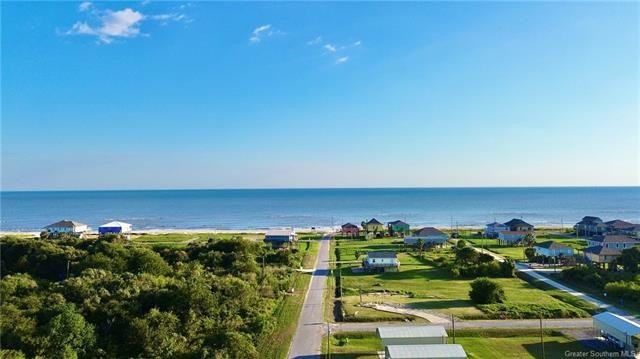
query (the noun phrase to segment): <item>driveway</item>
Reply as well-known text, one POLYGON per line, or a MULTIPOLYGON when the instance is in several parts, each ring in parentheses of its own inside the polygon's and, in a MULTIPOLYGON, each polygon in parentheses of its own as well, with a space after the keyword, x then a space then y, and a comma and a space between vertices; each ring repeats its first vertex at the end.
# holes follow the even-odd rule
POLYGON ((300 315, 298 322, 296 331, 289 350, 288 358, 320 358, 322 341, 323 336, 327 331, 327 325, 324 321, 324 292, 326 285, 329 272, 330 244, 331 235, 327 234, 321 238, 315 267, 300 315))

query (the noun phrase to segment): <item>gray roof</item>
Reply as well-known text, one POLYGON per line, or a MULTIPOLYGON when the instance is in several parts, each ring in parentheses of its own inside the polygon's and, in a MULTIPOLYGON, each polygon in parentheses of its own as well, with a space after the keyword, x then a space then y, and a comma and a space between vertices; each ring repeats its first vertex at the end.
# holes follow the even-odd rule
POLYGON ((397 258, 397 256, 396 252, 386 251, 373 251, 375 252, 371 252, 367 253, 367 256, 370 258, 397 258))
POLYGON ((405 222, 401 220, 395 220, 397 221, 388 222, 388 224, 393 225, 407 225, 407 226, 409 225, 405 222))
POLYGON ((594 246, 584 249, 585 253, 590 253, 600 255, 621 255, 621 253, 619 250, 605 247, 598 245, 599 246, 594 246))
POLYGON ((365 223, 368 224, 383 224, 377 220, 378 219, 373 218, 367 222, 365 223))
POLYGON ((608 312, 604 312, 593 316, 594 324, 599 321, 604 323, 617 329, 623 332, 628 335, 632 336, 640 333, 640 324, 634 322, 621 316, 608 312))
POLYGON ((49 225, 44 228, 60 227, 67 228, 71 228, 84 225, 84 224, 75 221, 69 220, 62 220, 55 223, 49 225))
POLYGON ((442 235, 446 236, 447 234, 433 227, 424 227, 419 230, 416 233, 417 236, 440 235, 442 235))
POLYGON ((625 235, 597 235, 599 236, 594 236, 591 240, 602 243, 635 243, 640 244, 640 240, 638 240, 629 236, 625 235))
POLYGON ((515 218, 505 223, 504 224, 510 227, 521 226, 529 227, 533 227, 534 226, 526 222, 521 219, 520 219, 515 218))
POLYGON ((358 226, 354 224, 350 223, 346 223, 341 226, 341 228, 358 228, 358 226))
POLYGON ((602 224, 602 222, 603 222, 601 218, 594 216, 586 216, 577 224, 602 224))
POLYGON ((460 344, 430 344, 426 345, 390 345, 386 346, 386 351, 391 359, 431 358, 466 358, 467 356, 463 348, 460 344))
POLYGON ((617 229, 625 229, 633 227, 635 225, 632 223, 621 220, 611 220, 613 221, 608 221, 604 223, 609 227, 611 227, 617 229))
POLYGON ((447 337, 447 334, 443 326, 428 326, 402 326, 380 327, 377 328, 378 335, 381 339, 390 338, 420 338, 443 337, 447 337))

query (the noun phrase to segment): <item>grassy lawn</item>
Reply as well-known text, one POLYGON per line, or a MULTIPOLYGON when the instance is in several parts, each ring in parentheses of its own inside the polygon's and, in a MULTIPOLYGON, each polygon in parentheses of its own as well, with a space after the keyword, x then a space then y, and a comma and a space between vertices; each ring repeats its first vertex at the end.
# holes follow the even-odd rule
POLYGON ((262 234, 248 233, 164 233, 162 234, 148 234, 132 235, 131 242, 135 244, 153 245, 172 246, 185 246, 193 242, 207 242, 210 238, 217 239, 227 239, 235 237, 242 237, 246 239, 257 240, 262 240, 265 236, 262 234))
POLYGON ((468 239, 467 242, 471 243, 476 247, 485 249, 498 254, 504 257, 509 258, 515 260, 521 260, 525 258, 522 247, 510 246, 502 246, 497 244, 497 239, 468 239))
POLYGON ((314 268, 315 263, 317 256, 319 248, 319 242, 315 240, 309 240, 305 242, 300 242, 297 248, 305 253, 303 258, 302 267, 306 269, 310 269, 314 268))
MULTIPOLYGON (((422 261, 413 253, 398 253, 401 264, 400 272, 374 273, 353 273, 350 267, 358 267, 360 263, 344 263, 342 267, 343 297, 345 304, 345 311, 351 314, 359 313, 355 316, 365 316, 372 320, 386 320, 390 318, 389 314, 357 306, 360 302, 359 291, 363 292, 363 303, 401 303, 414 308, 432 310, 445 315, 452 314, 460 318, 470 319, 489 318, 487 314, 479 309, 470 300, 468 296, 471 279, 453 278, 450 273, 442 268, 433 266, 422 261)), ((558 294, 540 289, 525 281, 518 278, 495 278, 497 282, 501 283, 504 288, 507 299, 505 304, 512 307, 533 305, 576 310, 586 317, 587 313, 572 305, 564 303, 561 297, 551 295, 558 294)), ((355 262, 355 251, 378 250, 402 250, 404 245, 392 243, 392 239, 378 239, 367 241, 340 241, 341 259, 355 262)), ((448 249, 438 249, 424 253, 427 259, 434 260, 439 257, 452 255, 448 249)), ((393 315, 396 319, 403 320, 403 316, 393 315)), ((360 321, 359 317, 354 319, 360 321)))
POLYGON ((296 329, 298 319, 304 302, 305 294, 311 278, 311 273, 294 272, 294 286, 295 290, 293 294, 287 295, 275 310, 275 324, 276 331, 268 334, 263 337, 257 347, 259 348, 260 358, 285 358, 287 354, 296 329))
MULTIPOLYGON (((542 353, 539 332, 535 330, 498 330, 457 330, 456 335, 456 343, 462 345, 469 358, 489 359, 494 358, 542 358, 542 353)), ((376 353, 383 350, 381 341, 374 332, 348 332, 331 335, 331 357, 336 358, 372 359, 377 357, 376 353)), ((545 358, 563 358, 565 351, 580 351, 587 350, 579 343, 557 331, 545 330, 544 339, 545 358)), ((322 353, 327 353, 326 343, 322 353)), ((453 338, 449 336, 449 343, 453 343, 453 338)))

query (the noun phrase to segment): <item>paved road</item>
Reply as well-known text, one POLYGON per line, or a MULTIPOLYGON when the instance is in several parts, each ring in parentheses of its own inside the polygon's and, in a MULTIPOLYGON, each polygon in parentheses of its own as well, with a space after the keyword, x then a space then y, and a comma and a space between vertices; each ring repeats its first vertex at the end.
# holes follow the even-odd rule
POLYGON ((315 267, 299 319, 295 335, 289 350, 289 358, 320 358, 322 341, 323 335, 325 335, 327 330, 327 326, 324 320, 324 292, 326 285, 329 272, 330 244, 331 235, 325 235, 321 240, 315 267))
MULTIPOLYGON (((481 320, 455 321, 455 328, 481 329, 494 328, 506 329, 527 328, 539 328, 539 319, 525 320, 481 320)), ((375 331, 376 327, 387 326, 397 326, 434 325, 443 326, 448 329, 452 328, 451 323, 440 324, 422 323, 368 323, 336 323, 332 324, 332 332, 359 331, 375 331)), ((585 319, 543 319, 543 327, 556 329, 565 328, 592 328, 593 322, 591 318, 585 319)))

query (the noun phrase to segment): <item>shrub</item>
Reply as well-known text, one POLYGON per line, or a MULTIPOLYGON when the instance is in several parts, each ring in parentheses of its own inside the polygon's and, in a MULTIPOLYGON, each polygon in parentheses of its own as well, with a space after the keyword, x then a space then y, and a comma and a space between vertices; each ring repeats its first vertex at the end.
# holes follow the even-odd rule
POLYGON ((498 282, 491 280, 487 278, 478 278, 471 283, 471 291, 468 293, 472 301, 478 304, 487 304, 500 303, 504 302, 505 298, 504 290, 498 282))

